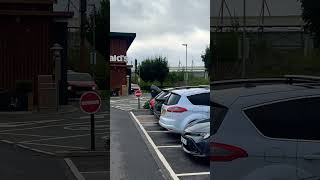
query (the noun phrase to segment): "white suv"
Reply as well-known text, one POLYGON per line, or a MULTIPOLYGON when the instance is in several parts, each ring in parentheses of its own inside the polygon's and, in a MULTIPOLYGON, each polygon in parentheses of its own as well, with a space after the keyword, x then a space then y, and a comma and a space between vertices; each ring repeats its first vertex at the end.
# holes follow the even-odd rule
POLYGON ((228 179, 251 180, 320 180, 320 83, 309 83, 289 84, 283 83, 281 84, 259 85, 251 85, 246 87, 242 87, 213 90, 211 96, 212 110, 210 146, 211 150, 210 160, 211 164, 210 168, 212 180, 224 180, 228 179))
POLYGON ((181 134, 185 128, 192 122, 205 119, 210 117, 210 90, 207 88, 192 88, 188 89, 184 89, 176 90, 172 91, 170 95, 162 106, 160 119, 159 124, 163 127, 167 129, 172 132, 181 134))

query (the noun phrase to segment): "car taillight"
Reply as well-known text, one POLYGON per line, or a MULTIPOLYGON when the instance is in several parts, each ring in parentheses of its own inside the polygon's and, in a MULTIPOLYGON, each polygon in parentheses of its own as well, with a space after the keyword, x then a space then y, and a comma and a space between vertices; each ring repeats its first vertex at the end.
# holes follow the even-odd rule
POLYGON ((231 161, 240 158, 248 157, 248 155, 246 151, 238 147, 230 145, 218 143, 212 143, 210 144, 211 150, 210 161, 231 161))
POLYGON ((189 111, 185 108, 177 106, 172 106, 174 107, 170 107, 166 110, 169 112, 180 113, 187 111, 189 111))

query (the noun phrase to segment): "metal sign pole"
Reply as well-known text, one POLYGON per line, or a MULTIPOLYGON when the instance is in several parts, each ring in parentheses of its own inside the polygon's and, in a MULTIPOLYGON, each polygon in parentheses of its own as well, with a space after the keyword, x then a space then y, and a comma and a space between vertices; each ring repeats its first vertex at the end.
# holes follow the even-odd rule
POLYGON ((91 119, 91 150, 95 151, 95 127, 94 114, 92 114, 90 115, 91 119))
POLYGON ((138 109, 140 109, 140 97, 138 97, 138 109))

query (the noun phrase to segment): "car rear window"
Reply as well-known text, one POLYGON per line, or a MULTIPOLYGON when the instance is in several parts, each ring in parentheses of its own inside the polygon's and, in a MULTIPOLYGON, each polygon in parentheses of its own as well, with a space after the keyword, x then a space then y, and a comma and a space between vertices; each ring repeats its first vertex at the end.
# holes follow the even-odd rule
POLYGON ((320 105, 320 98, 303 98, 305 99, 300 99, 281 102, 265 105, 254 108, 248 109, 244 111, 250 120, 263 135, 274 138, 296 139, 315 140, 320 140, 320 133, 319 129, 320 123, 319 121, 320 113, 319 109, 320 105))
POLYGON ((67 78, 69 81, 92 81, 92 76, 91 78, 90 74, 84 73, 68 73, 67 78))
POLYGON ((178 103, 181 97, 181 96, 177 94, 171 93, 171 94, 167 100, 166 100, 165 104, 168 105, 174 105, 178 103))
POLYGON ((160 99, 165 98, 163 97, 169 93, 167 92, 163 91, 159 93, 156 97, 156 99, 160 99))
POLYGON ((201 93, 203 94, 198 94, 189 96, 187 97, 190 102, 194 105, 201 105, 210 106, 210 93, 201 93))
POLYGON ((216 134, 220 126, 221 125, 228 110, 228 108, 219 104, 212 102, 210 104, 210 129, 211 135, 212 135, 216 134))

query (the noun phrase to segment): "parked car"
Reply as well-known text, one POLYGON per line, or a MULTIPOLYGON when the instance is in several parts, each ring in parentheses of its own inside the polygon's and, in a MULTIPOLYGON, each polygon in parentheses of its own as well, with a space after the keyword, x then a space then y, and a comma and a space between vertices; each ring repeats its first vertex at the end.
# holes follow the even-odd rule
POLYGON ((188 89, 173 90, 170 95, 167 99, 162 106, 160 119, 159 124, 163 127, 167 129, 172 132, 181 134, 185 128, 191 123, 199 119, 205 119, 210 117, 210 90, 207 88, 192 88, 188 89))
POLYGON ((315 180, 320 179, 320 140, 319 121, 320 113, 319 109, 320 105, 320 82, 315 83, 300 83, 296 83, 293 77, 290 81, 276 84, 250 84, 249 79, 246 86, 213 90, 211 94, 211 99, 213 114, 213 119, 211 120, 212 130, 210 140, 211 152, 210 157, 211 179, 217 180, 232 179, 254 180, 259 179, 267 180, 280 179, 297 180, 306 179, 315 180))
POLYGON ((74 72, 68 71, 67 76, 68 89, 68 93, 69 97, 80 97, 84 92, 89 91, 95 91, 99 88, 98 87, 89 73, 84 73, 74 72))
POLYGON ((203 157, 208 158, 210 154, 210 139, 209 141, 210 133, 210 119, 208 118, 209 119, 204 119, 198 120, 186 127, 186 128, 183 132, 181 137, 182 147, 185 152, 194 156, 203 157))
POLYGON ((154 116, 159 119, 161 114, 161 109, 163 104, 169 96, 172 89, 173 90, 175 89, 173 88, 166 88, 168 89, 163 89, 162 92, 159 93, 155 98, 155 102, 154 106, 153 111, 154 116))
POLYGON ((131 93, 133 93, 137 90, 141 90, 139 85, 137 84, 131 84, 131 93))

